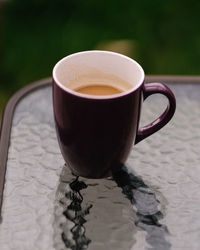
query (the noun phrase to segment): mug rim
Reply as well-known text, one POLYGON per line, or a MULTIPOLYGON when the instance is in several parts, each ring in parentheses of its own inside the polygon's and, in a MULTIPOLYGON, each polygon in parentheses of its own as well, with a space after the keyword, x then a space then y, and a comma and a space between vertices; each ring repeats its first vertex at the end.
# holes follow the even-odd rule
POLYGON ((89 50, 87 51, 83 51, 74 53, 64 57, 56 63, 53 69, 53 79, 55 84, 56 84, 62 89, 66 92, 67 92, 75 96, 80 97, 87 99, 94 99, 98 100, 105 99, 112 99, 122 97, 133 92, 134 92, 141 87, 144 82, 145 74, 143 69, 140 64, 133 59, 127 56, 116 52, 101 50, 89 50), (118 56, 123 58, 135 64, 140 71, 141 75, 141 78, 139 82, 138 80, 138 83, 130 89, 121 93, 109 95, 92 95, 80 93, 73 90, 63 85, 58 79, 56 75, 57 68, 65 61, 75 56, 81 55, 84 54, 93 54, 91 53, 95 53, 108 54, 118 56))

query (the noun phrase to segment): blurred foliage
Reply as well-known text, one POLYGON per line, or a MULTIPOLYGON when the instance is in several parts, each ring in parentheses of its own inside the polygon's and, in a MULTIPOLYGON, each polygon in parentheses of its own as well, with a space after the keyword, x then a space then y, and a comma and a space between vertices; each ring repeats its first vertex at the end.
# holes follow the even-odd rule
POLYGON ((107 49, 117 51, 116 41, 128 41, 130 49, 128 54, 139 62, 143 67, 147 74, 200 74, 200 67, 199 63, 200 53, 200 37, 199 20, 200 2, 196 0, 184 1, 176 0, 172 1, 148 0, 110 0, 108 1, 98 0, 10 0, 1 5, 0 42, 0 98, 3 103, 7 95, 10 95, 18 89, 28 83, 51 75, 52 68, 57 61, 63 57, 69 54, 80 51, 94 49, 107 49), (115 45, 112 48, 113 40, 115 45), (109 46, 105 46, 108 42, 109 46))

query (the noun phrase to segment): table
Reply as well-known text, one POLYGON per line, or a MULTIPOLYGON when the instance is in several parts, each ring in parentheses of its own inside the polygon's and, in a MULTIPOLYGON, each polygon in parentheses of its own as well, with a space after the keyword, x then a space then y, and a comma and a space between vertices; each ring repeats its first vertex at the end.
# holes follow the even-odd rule
MULTIPOLYGON (((126 166, 112 177, 98 180, 90 179, 74 176, 65 164, 59 149, 55 132, 52 107, 51 79, 46 79, 29 85, 14 95, 9 102, 5 110, 1 131, 0 146, 0 189, 1 199, 0 250, 37 250, 46 249, 50 250, 81 249, 99 250, 104 249, 155 249, 159 250, 178 249, 186 249, 195 250, 200 249, 200 222, 199 218, 200 210, 200 120, 200 77, 178 77, 148 76, 147 82, 158 81, 166 83, 174 92, 177 100, 177 110, 174 117, 170 123, 160 131, 135 146, 132 150, 126 166)), ((146 124, 161 113, 166 105, 166 101, 163 96, 156 95, 146 100, 143 106, 141 124, 146 124)))

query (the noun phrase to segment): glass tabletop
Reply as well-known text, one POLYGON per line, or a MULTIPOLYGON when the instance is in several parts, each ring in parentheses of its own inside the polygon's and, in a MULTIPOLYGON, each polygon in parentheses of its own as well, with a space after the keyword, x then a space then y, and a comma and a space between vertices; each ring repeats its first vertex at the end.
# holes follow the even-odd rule
MULTIPOLYGON (((199 217, 200 209, 200 158, 199 154, 200 146, 200 84, 188 82, 165 83, 174 91, 177 101, 177 110, 174 117, 170 123, 160 131, 133 147, 126 165, 119 172, 108 178, 95 180, 76 176, 72 174, 62 158, 58 145, 55 132, 52 105, 52 89, 50 80, 46 80, 45 84, 39 85, 22 95, 15 105, 11 127, 3 197, 2 210, 2 220, 0 226, 0 242, 1 250, 19 249, 24 250, 37 250, 46 249, 50 250, 81 249, 99 250, 104 249, 156 249, 160 250, 175 249, 188 249, 195 250, 200 249, 199 217)), ((163 111, 166 105, 166 100, 161 96, 157 95, 146 100, 142 110, 141 125, 145 125, 163 111)))

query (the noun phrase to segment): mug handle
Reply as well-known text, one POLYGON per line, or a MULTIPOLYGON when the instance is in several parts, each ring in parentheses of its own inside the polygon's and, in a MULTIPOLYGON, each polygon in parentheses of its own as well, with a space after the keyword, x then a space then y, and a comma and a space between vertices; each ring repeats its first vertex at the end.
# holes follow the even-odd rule
POLYGON ((165 85, 161 83, 147 83, 149 84, 144 84, 143 90, 144 100, 151 95, 156 94, 161 94, 167 97, 169 102, 169 103, 166 109, 161 116, 151 123, 150 124, 138 129, 136 136, 135 144, 136 144, 151 135, 159 130, 163 127, 170 121, 173 116, 175 112, 176 106, 176 100, 174 95, 170 89, 165 85))

